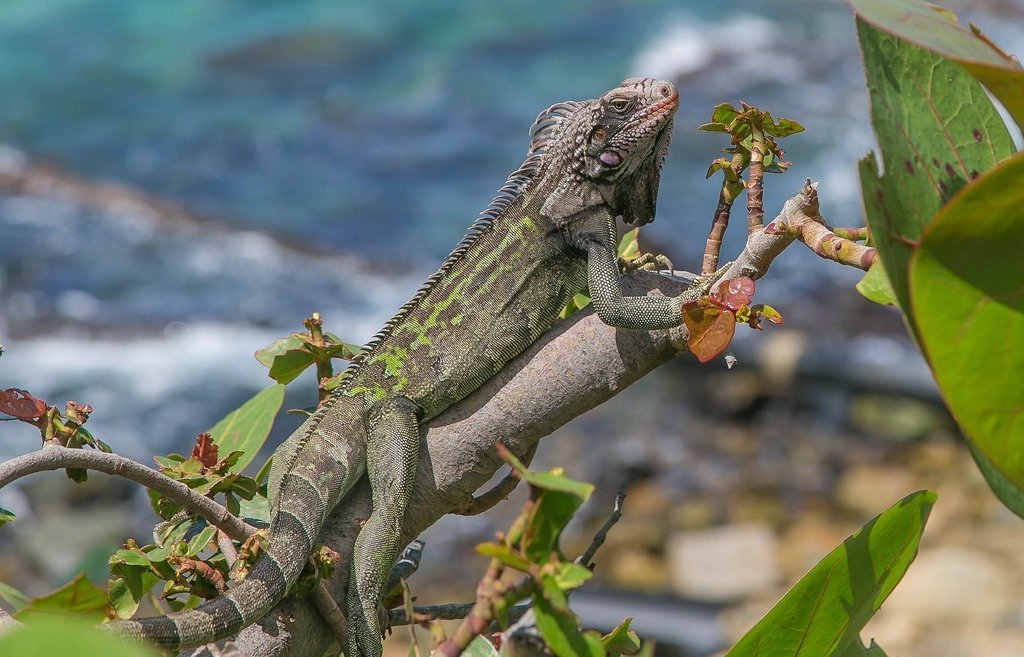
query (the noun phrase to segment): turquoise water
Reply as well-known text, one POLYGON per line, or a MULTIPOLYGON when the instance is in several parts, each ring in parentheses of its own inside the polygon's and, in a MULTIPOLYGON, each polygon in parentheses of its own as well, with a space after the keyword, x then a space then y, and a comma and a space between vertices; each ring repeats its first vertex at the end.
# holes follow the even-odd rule
MULTIPOLYGON (((205 428, 266 381, 264 370, 249 357, 254 349, 293 329, 313 310, 321 310, 331 329, 352 341, 366 340, 445 255, 525 154, 528 128, 539 111, 560 99, 593 97, 630 74, 671 78, 681 89, 682 104, 659 198, 659 218, 644 233, 680 267, 696 268, 718 193, 703 173, 723 145, 717 136, 695 131, 717 102, 745 100, 805 123, 809 131, 786 141, 792 172, 766 182, 767 215, 807 177, 820 181, 823 214, 836 225, 860 223, 855 161, 871 147, 866 98, 849 10, 841 1, 805 2, 794 0, 571 2, 386 2, 189 0, 0 0, 0 169, 15 151, 48 158, 87 178, 120 181, 232 222, 237 231, 223 234, 207 226, 171 227, 134 212, 84 207, 66 199, 0 192, 0 341, 7 349, 0 366, 0 387, 21 386, 46 399, 89 401, 97 410, 89 426, 122 450, 157 451, 205 428), (285 248, 268 234, 315 245, 342 258, 316 258, 285 248), (141 438, 137 430, 142 418, 154 429, 141 438)), ((776 262, 758 294, 787 311, 839 278, 846 287, 858 273, 821 265, 807 252, 793 248, 776 262)), ((1011 51, 1024 49, 1019 24, 988 14, 969 14, 1011 51)), ((725 252, 738 250, 742 229, 727 240, 725 252)), ((31 446, 2 442, 0 450, 23 451, 31 446)))
MULTIPOLYGON (((527 127, 540 109, 558 100, 594 96, 635 70, 636 59, 673 21, 711 26, 725 7, 715 2, 540 2, 481 3, 468 1, 360 3, 314 0, 290 2, 82 0, 7 1, 0 4, 0 141, 52 157, 81 173, 123 181, 245 223, 340 246, 406 257, 412 247, 426 264, 440 257, 523 155, 527 127)), ((729 5, 736 12, 764 11, 774 4, 749 1, 729 5)))

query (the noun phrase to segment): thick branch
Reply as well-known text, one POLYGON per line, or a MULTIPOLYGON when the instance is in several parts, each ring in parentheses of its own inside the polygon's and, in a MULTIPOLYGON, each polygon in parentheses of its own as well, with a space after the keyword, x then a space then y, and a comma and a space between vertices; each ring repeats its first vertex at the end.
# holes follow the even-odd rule
MULTIPOLYGON (((680 330, 650 332, 618 330, 603 324, 589 308, 560 323, 472 395, 429 423, 421 448, 419 468, 409 509, 402 526, 403 541, 411 540, 445 514, 468 507, 473 494, 503 465, 492 446, 499 440, 520 457, 540 440, 568 421, 606 401, 678 353, 682 343, 680 330)), ((252 657, 304 657, 335 653, 339 648, 309 602, 288 599, 269 615, 237 636, 237 644, 252 657)), ((339 505, 317 539, 343 555, 351 554, 355 536, 372 507, 365 479, 339 505)), ((740 275, 762 278, 773 260, 795 239, 787 234, 767 235, 762 227, 751 234, 743 252, 734 262, 725 277, 740 275)), ((622 278, 625 293, 679 295, 687 286, 682 280, 639 270, 622 278)), ((336 600, 344 600, 349 564, 343 561, 327 585, 336 600)), ((803 190, 786 203, 782 214, 801 212, 818 202, 803 190)), ((203 648, 193 655, 211 655, 203 648)))

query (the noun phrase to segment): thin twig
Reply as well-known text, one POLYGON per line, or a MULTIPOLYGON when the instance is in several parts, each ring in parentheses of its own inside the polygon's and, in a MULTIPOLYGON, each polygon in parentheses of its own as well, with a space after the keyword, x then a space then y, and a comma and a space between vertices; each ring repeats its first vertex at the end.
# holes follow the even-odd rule
MULTIPOLYGON (((520 480, 514 471, 506 475, 500 482, 484 493, 471 499, 464 509, 453 511, 454 515, 470 516, 477 515, 486 511, 505 499, 514 491, 520 480)), ((522 461, 524 465, 528 467, 536 453, 539 443, 533 443, 523 456, 522 461)))
MULTIPOLYGON (((403 595, 403 609, 408 617, 414 617, 411 592, 405 579, 403 577, 401 584, 403 595)), ((411 645, 415 652, 416 657, 422 657, 422 655, 415 629, 415 624, 409 623, 408 629, 411 645)))
POLYGON ((626 496, 625 492, 621 491, 617 493, 612 512, 595 535, 587 549, 576 559, 576 563, 593 570, 593 565, 591 561, 598 550, 605 541, 609 531, 621 518, 622 505, 626 496))
POLYGON ((478 587, 478 599, 452 636, 437 646, 434 654, 440 657, 456 657, 462 653, 473 639, 487 630, 494 618, 495 604, 498 600, 518 600, 530 594, 536 588, 536 583, 531 577, 525 577, 513 584, 505 582, 500 579, 501 568, 494 561, 478 587))
MULTIPOLYGON (((392 627, 397 627, 413 623, 420 623, 441 620, 457 620, 465 618, 473 609, 475 602, 465 602, 422 606, 414 606, 412 618, 409 617, 405 609, 397 608, 389 610, 389 622, 392 627)), ((531 606, 529 602, 525 602, 511 606, 506 609, 507 618, 511 623, 522 617, 531 606)))
POLYGON ((232 514, 224 507, 215 501, 198 493, 184 484, 170 478, 154 469, 117 454, 82 449, 66 448, 50 442, 43 446, 40 450, 0 463, 0 489, 22 477, 39 472, 71 468, 94 470, 134 481, 160 494, 169 500, 191 510, 235 540, 243 541, 257 530, 232 514))

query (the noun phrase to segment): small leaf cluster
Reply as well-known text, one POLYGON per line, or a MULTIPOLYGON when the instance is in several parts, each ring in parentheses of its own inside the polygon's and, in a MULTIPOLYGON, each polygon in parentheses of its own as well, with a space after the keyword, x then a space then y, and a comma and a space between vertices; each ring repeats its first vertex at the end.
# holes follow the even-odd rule
MULTIPOLYGON (((70 448, 81 448, 87 446, 110 454, 111 448, 107 443, 95 437, 84 426, 94 409, 88 404, 80 404, 74 401, 67 401, 63 415, 55 406, 48 404, 22 389, 12 388, 0 391, 0 413, 7 415, 38 428, 44 444, 51 442, 70 448)), ((87 471, 76 468, 66 468, 66 475, 78 484, 87 481, 87 471)), ((7 512, 0 510, 0 524, 14 518, 7 512)))
MULTIPOLYGON (((223 458, 219 458, 219 449, 209 433, 200 433, 189 457, 177 454, 154 458, 161 472, 165 475, 208 497, 224 494, 226 506, 232 514, 238 515, 240 511, 239 499, 252 500, 260 491, 260 485, 256 479, 238 473, 236 466, 245 453, 241 450, 233 451, 223 458)), ((150 498, 154 509, 161 518, 169 520, 181 510, 181 506, 153 493, 150 498)))
POLYGON ((318 377, 325 390, 329 390, 337 385, 337 378, 332 378, 330 371, 331 360, 336 358, 350 361, 362 351, 361 347, 344 341, 335 335, 322 331, 322 320, 317 312, 303 322, 308 330, 304 333, 296 332, 278 340, 256 352, 257 361, 269 368, 269 377, 281 384, 289 383, 311 366, 316 366, 319 374, 326 371, 327 377, 318 377))
POLYGON ((705 363, 715 358, 727 348, 735 333, 735 325, 740 322, 760 331, 762 318, 774 324, 782 324, 782 315, 774 308, 764 304, 749 305, 755 290, 755 282, 750 277, 737 277, 722 281, 718 290, 682 305, 683 321, 689 332, 688 348, 700 362, 705 363))
MULTIPOLYGON (((770 173, 784 173, 792 163, 782 161, 784 152, 779 146, 776 140, 804 131, 804 127, 796 121, 785 118, 774 119, 769 112, 753 106, 741 101, 739 110, 727 102, 714 107, 711 121, 700 126, 698 130, 730 134, 730 146, 721 151, 729 155, 739 155, 745 163, 749 162, 754 149, 761 155, 764 171, 770 173)), ((733 163, 723 158, 719 158, 712 162, 705 177, 709 178, 718 170, 732 170, 739 174, 741 170, 731 169, 733 163)))
MULTIPOLYGON (((567 560, 559 547, 559 540, 565 527, 579 507, 592 493, 593 485, 568 479, 560 469, 544 472, 532 472, 506 451, 502 449, 502 455, 519 477, 530 486, 530 498, 506 534, 499 536, 497 541, 478 546, 477 552, 492 558, 492 569, 497 564, 497 571, 512 571, 526 576, 526 585, 516 588, 528 590, 537 626, 545 642, 557 657, 567 657, 636 654, 640 647, 638 638, 629 628, 629 619, 605 636, 593 630, 581 630, 579 620, 569 607, 568 594, 592 577, 591 569, 582 564, 567 560)), ((508 627, 507 608, 518 601, 515 596, 503 597, 499 595, 492 600, 495 619, 504 628, 508 627)))

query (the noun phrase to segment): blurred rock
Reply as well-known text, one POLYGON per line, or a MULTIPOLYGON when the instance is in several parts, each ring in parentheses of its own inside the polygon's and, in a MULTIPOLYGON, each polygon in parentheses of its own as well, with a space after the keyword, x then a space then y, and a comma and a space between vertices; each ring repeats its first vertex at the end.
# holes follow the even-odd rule
POLYGON ((935 431, 948 429, 952 423, 948 413, 931 402, 885 394, 862 394, 855 398, 849 409, 849 420, 853 426, 864 433, 900 442, 920 439, 935 431))
POLYGON ((665 560, 643 550, 632 549, 616 551, 611 558, 602 560, 601 566, 602 574, 607 577, 609 582, 615 586, 631 591, 656 592, 663 592, 669 579, 665 560))
POLYGON ((776 555, 776 537, 771 527, 763 523, 744 523, 696 531, 679 532, 669 537, 667 553, 671 582, 674 591, 682 596, 705 601, 722 602, 742 598, 768 590, 776 584, 780 578, 776 555))
POLYGON ((837 486, 835 497, 838 504, 866 520, 880 513, 902 498, 920 488, 904 468, 878 465, 862 464, 850 468, 844 473, 837 486))
POLYGON ((786 581, 795 582, 822 559, 827 554, 837 546, 858 527, 852 524, 838 524, 827 518, 815 515, 809 515, 801 518, 780 537, 778 556, 780 568, 786 581))
POLYGON ((957 625, 972 623, 995 624, 1002 619, 1012 617, 1016 596, 1007 569, 995 558, 977 549, 958 547, 941 547, 921 552, 883 608, 888 613, 908 618, 922 626, 944 627, 950 624, 957 625))

